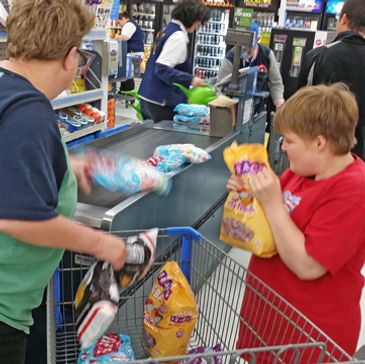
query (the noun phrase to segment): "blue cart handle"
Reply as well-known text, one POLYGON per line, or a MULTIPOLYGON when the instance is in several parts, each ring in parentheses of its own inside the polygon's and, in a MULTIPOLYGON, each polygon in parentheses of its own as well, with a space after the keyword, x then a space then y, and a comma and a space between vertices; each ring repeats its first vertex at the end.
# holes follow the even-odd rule
POLYGON ((165 229, 166 233, 169 236, 185 236, 190 238, 193 240, 201 240, 201 234, 197 231, 194 229, 190 227, 170 227, 165 229))
POLYGON ((181 269, 190 285, 191 282, 191 271, 192 249, 192 240, 200 241, 202 237, 200 233, 194 229, 190 227, 173 227, 165 229, 168 236, 180 236, 182 239, 181 262, 181 269))

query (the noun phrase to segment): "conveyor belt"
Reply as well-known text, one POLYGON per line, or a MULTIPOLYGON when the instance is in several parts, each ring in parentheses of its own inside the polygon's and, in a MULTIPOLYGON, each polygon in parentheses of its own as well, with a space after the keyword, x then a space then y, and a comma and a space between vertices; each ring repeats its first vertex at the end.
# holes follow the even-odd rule
MULTIPOLYGON (((219 140, 220 138, 204 135, 193 134, 167 130, 148 128, 142 126, 133 128, 128 131, 97 140, 87 146, 100 150, 106 150, 129 155, 143 159, 145 159, 152 155, 155 148, 160 145, 172 144, 177 143, 182 144, 189 143, 201 148, 205 149, 219 140)), ((79 193, 78 202, 100 207, 111 208, 128 198, 118 193, 112 193, 98 186, 93 186, 93 193, 89 196, 79 193)))

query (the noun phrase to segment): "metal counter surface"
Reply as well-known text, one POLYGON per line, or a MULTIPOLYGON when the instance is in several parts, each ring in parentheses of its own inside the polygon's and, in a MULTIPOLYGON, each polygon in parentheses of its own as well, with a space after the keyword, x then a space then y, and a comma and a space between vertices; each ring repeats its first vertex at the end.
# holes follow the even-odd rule
MULTIPOLYGON (((171 193, 166 197, 159 196, 152 192, 141 193, 131 196, 124 196, 118 193, 112 193, 95 185, 91 195, 79 194, 76 216, 76 220, 85 224, 108 231, 113 231, 133 229, 143 229, 156 226, 161 227, 180 225, 191 225, 202 217, 225 193, 225 186, 229 173, 223 160, 223 149, 232 143, 234 135, 222 138, 201 134, 174 130, 169 123, 159 123, 158 127, 147 123, 147 125, 140 125, 119 134, 115 134, 89 143, 82 147, 89 147, 99 150, 106 150, 125 154, 144 159, 150 157, 157 146, 166 144, 181 143, 191 143, 211 153, 212 159, 202 164, 184 166, 171 175, 173 185, 171 193)), ((78 152, 81 148, 74 148, 71 153, 78 152)))
MULTIPOLYGON (((172 130, 156 129, 140 125, 122 133, 113 135, 109 137, 102 138, 87 145, 98 150, 106 150, 118 153, 130 155, 138 158, 145 159, 153 155, 154 150, 158 145, 175 144, 182 144, 189 143, 201 148, 205 149, 217 142, 220 138, 202 135, 180 132, 172 130)), ((130 196, 125 196, 119 193, 110 192, 99 186, 93 186, 93 193, 90 195, 79 193, 78 201, 81 203, 106 208, 111 208, 121 202, 126 200, 130 196)), ((77 152, 77 149, 72 150, 77 152)))

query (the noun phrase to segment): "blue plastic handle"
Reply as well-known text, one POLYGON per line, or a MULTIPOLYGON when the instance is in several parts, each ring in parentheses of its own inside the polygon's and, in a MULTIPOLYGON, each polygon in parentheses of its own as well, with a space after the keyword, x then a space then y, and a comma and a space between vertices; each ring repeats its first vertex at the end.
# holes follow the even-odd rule
POLYGON ((194 229, 190 227, 168 227, 170 228, 166 228, 166 234, 169 236, 185 236, 190 237, 194 240, 201 240, 201 234, 197 231, 194 229))
POLYGON ((202 237, 200 233, 194 229, 190 227, 172 227, 166 229, 166 234, 169 236, 182 236, 181 264, 181 269, 185 276, 188 282, 191 283, 191 271, 192 249, 192 241, 195 240, 200 241, 202 237))

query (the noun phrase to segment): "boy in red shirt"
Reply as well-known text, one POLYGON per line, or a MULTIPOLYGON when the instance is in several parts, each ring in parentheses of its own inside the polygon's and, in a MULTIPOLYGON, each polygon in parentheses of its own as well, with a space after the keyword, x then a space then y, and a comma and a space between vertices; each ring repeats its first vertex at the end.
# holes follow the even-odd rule
MULTIPOLYGON (((278 111, 274 120, 277 131, 284 136, 283 150, 287 152, 290 166, 280 179, 270 170, 265 168, 255 176, 250 176, 249 185, 262 206, 275 238, 278 254, 271 258, 252 257, 248 270, 263 281, 307 317, 350 355, 355 352, 361 324, 360 298, 364 282, 361 272, 365 259, 365 166, 362 160, 350 152, 356 141, 354 135, 359 113, 355 98, 343 83, 329 86, 322 85, 300 89, 278 111)), ((302 341, 280 331, 285 326, 267 316, 268 325, 273 327, 262 334, 267 345, 283 345, 302 341)), ((260 346, 256 338, 249 334, 245 325, 241 324, 236 348, 250 348, 260 346)), ((247 292, 243 301, 241 316, 243 320, 248 320, 249 306, 255 304, 247 292)), ((241 190, 242 182, 238 177, 232 176, 226 185, 229 190, 241 190)), ((257 327, 258 335, 263 328, 257 327)))

